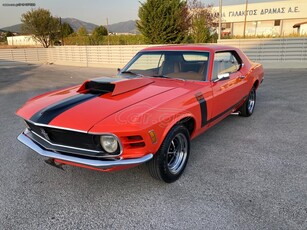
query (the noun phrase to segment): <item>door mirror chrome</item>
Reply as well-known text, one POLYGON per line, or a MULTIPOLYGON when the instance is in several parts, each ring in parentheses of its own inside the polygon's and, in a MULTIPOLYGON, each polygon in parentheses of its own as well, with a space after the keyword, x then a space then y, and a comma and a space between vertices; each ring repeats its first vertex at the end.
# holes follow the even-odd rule
POLYGON ((230 78, 230 73, 222 73, 224 74, 220 74, 216 77, 218 78, 213 81, 216 82, 223 80, 226 80, 230 78))

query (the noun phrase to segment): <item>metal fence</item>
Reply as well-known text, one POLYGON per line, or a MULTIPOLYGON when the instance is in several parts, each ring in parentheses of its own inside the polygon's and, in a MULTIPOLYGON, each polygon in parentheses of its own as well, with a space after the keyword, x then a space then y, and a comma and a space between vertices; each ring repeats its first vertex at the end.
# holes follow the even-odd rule
POLYGON ((149 45, 122 45, 120 46, 71 46, 57 47, 53 49, 53 58, 52 62, 56 64, 75 65, 79 66, 100 67, 120 67, 126 64, 137 52, 149 45))
POLYGON ((25 49, 0 49, 0 61, 15 61, 19 62, 38 63, 42 63, 49 62, 51 55, 52 57, 52 52, 50 52, 51 50, 43 48, 29 48, 25 49))
MULTIPOLYGON (((67 65, 91 67, 108 67, 112 68, 121 67, 127 63, 138 51, 151 45, 123 45, 119 46, 68 46, 49 48, 48 49, 42 48, 12 49, 0 49, 0 62, 13 61, 35 63, 54 63, 60 65, 67 65)), ((227 39, 219 40, 218 43, 237 47, 243 50, 248 55, 250 59, 262 63, 267 68, 307 68, 307 38, 290 38, 286 39, 227 39)))
POLYGON ((307 68, 307 38, 289 38, 279 39, 275 38, 273 39, 227 39, 219 40, 218 43, 226 45, 233 46, 237 47, 244 51, 251 60, 262 63, 269 68, 270 64, 279 68, 295 67, 300 68, 307 68))

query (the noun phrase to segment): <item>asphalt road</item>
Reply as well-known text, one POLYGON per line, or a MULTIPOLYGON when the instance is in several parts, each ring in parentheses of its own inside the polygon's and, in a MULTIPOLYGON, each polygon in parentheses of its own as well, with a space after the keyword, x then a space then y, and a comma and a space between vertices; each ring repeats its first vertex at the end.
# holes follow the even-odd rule
POLYGON ((17 135, 23 130, 23 122, 13 114, 27 99, 40 93, 81 82, 88 78, 113 74, 115 70, 41 65, 27 65, 19 63, 0 63, 0 125, 1 129, 0 144, 0 229, 160 229, 307 229, 307 78, 307 70, 267 70, 264 82, 259 89, 255 113, 249 119, 232 115, 192 142, 192 152, 187 168, 180 180, 172 184, 166 184, 151 178, 144 165, 128 170, 111 173, 104 173, 66 166, 65 172, 45 164, 42 158, 16 140, 17 135))

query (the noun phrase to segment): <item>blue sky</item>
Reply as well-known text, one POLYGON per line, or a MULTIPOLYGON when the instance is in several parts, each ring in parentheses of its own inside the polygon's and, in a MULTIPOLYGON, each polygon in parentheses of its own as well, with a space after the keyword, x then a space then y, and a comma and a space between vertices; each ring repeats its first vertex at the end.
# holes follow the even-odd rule
MULTIPOLYGON (((31 7, 24 6, 16 7, 11 6, 6 8, 3 4, 20 3, 35 3, 37 7, 49 9, 53 15, 64 18, 69 17, 76 18, 88 22, 94 23, 98 25, 102 25, 106 24, 106 18, 109 18, 109 24, 130 20, 134 20, 138 18, 137 14, 139 6, 140 5, 138 0, 68 0, 0 0, 0 28, 20 23, 21 14, 31 9, 31 7)), ((224 5, 245 3, 245 0, 222 0, 224 5)), ((218 5, 219 0, 203 0, 204 3, 211 3, 218 5)), ((271 0, 249 0, 250 3, 259 2, 267 2, 271 0)))

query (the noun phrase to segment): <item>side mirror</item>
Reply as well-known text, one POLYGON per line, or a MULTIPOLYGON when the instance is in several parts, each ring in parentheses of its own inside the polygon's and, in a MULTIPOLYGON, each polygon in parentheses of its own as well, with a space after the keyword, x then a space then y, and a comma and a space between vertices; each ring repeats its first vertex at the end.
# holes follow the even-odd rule
POLYGON ((245 64, 242 62, 239 66, 238 70, 239 70, 244 67, 245 64))
POLYGON ((220 74, 218 75, 216 80, 213 81, 216 82, 223 80, 228 80, 230 77, 230 73, 222 73, 224 74, 220 74))

